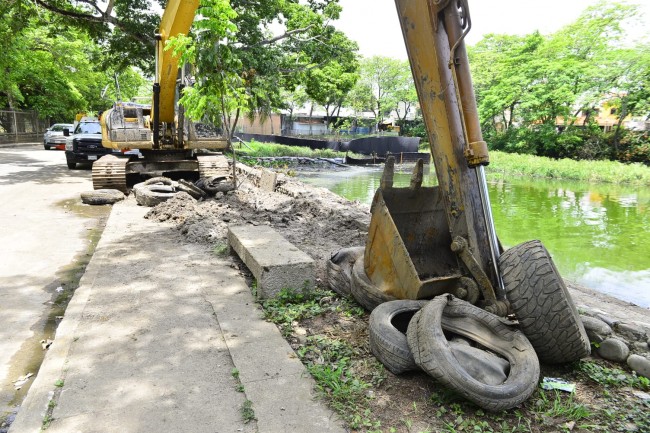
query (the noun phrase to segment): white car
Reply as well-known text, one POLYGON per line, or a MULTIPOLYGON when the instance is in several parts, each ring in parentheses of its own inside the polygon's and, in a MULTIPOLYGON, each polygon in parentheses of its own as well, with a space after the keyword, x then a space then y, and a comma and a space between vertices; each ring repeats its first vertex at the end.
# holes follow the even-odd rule
POLYGON ((47 129, 44 135, 44 148, 48 150, 53 147, 60 150, 65 150, 66 138, 63 133, 64 129, 68 129, 69 131, 73 131, 75 125, 71 124, 57 123, 48 128, 47 129))

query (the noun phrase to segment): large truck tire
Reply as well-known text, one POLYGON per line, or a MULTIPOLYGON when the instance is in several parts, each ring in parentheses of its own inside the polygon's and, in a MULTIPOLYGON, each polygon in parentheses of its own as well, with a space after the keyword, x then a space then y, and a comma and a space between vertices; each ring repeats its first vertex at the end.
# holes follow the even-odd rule
POLYGON ((556 268, 549 253, 540 241, 533 240, 518 245, 505 251, 499 258, 499 265, 508 299, 522 330, 535 349, 541 362, 552 364, 566 363, 578 360, 590 355, 590 342, 575 306, 563 280, 556 268))
POLYGON ((429 301, 401 300, 396 300, 380 304, 371 312, 369 322, 369 339, 371 352, 388 370, 397 375, 405 372, 419 369, 408 346, 406 334, 410 320, 418 311, 426 305, 429 301))
POLYGON ((356 301, 367 310, 370 311, 374 310, 377 306, 385 302, 396 300, 396 298, 383 292, 373 284, 365 273, 364 264, 364 257, 360 256, 355 262, 352 269, 352 275, 351 294, 356 301))
POLYGON ((125 196, 121 191, 113 189, 101 189, 90 191, 80 193, 82 203, 92 205, 98 205, 113 204, 119 201, 124 200, 125 196))
POLYGON ((528 399, 537 388, 540 371, 539 361, 532 346, 523 333, 505 324, 503 319, 451 295, 442 295, 433 299, 412 318, 407 331, 407 340, 416 364, 435 379, 486 410, 498 411, 514 407, 528 399), (463 337, 507 360, 510 367, 506 380, 498 385, 486 383, 473 377, 455 355, 445 333, 463 337))
POLYGON ((357 259, 363 255, 365 247, 352 247, 342 249, 335 253, 327 262, 327 267, 328 285, 333 291, 343 296, 351 296, 351 288, 352 268, 357 259))

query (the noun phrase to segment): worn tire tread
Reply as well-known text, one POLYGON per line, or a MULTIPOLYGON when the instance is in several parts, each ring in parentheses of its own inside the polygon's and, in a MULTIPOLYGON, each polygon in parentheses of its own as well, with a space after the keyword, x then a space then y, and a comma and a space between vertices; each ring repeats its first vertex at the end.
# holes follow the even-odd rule
POLYGON ((524 333, 533 345, 541 361, 547 363, 567 363, 590 355, 589 340, 569 293, 548 252, 539 240, 532 240, 516 246, 504 252, 499 259, 500 268, 508 299, 524 333))

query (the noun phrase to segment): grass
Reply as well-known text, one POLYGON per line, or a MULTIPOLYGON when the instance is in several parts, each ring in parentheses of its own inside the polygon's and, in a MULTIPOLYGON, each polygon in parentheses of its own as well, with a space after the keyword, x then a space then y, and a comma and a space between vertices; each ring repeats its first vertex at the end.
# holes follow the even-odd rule
POLYGON ((390 374, 370 352, 367 342, 368 335, 358 331, 366 329, 369 315, 352 301, 327 290, 294 290, 284 289, 277 298, 260 301, 266 318, 276 323, 316 382, 317 391, 345 423, 348 430, 368 433, 389 432, 401 433, 421 431, 520 433, 535 431, 540 433, 583 432, 650 431, 650 404, 632 395, 631 390, 648 391, 650 381, 609 362, 591 359, 546 370, 543 376, 560 377, 576 385, 576 393, 568 393, 539 389, 524 403, 513 409, 497 412, 487 412, 420 372, 397 376, 390 374))
POLYGON ((246 146, 234 144, 237 154, 241 157, 284 157, 331 158, 342 157, 346 154, 343 152, 337 152, 330 149, 312 149, 308 147, 290 146, 272 143, 263 143, 252 140, 246 146))
POLYGON ((487 168, 490 178, 496 178, 514 176, 526 176, 553 179, 564 179, 591 182, 618 183, 636 185, 650 185, 650 168, 641 164, 625 164, 614 161, 579 161, 568 159, 555 160, 550 158, 527 155, 514 154, 495 151, 490 151, 490 157, 491 163, 487 168))
MULTIPOLYGON (((486 168, 491 178, 502 178, 512 176, 526 176, 550 179, 562 179, 592 182, 617 183, 635 185, 650 185, 650 168, 640 163, 626 164, 614 161, 579 161, 568 159, 555 160, 550 158, 519 154, 491 151, 490 156, 491 164, 486 168)), ((240 145, 235 145, 239 156, 244 158, 273 157, 282 157, 331 158, 342 157, 346 154, 342 152, 336 152, 330 149, 320 149, 314 150, 307 147, 289 146, 271 143, 262 143, 252 140, 247 147, 240 145)), ((264 162, 261 164, 272 165, 284 164, 276 161, 275 163, 264 162)), ((422 151, 429 151, 428 145, 423 145, 422 151)))

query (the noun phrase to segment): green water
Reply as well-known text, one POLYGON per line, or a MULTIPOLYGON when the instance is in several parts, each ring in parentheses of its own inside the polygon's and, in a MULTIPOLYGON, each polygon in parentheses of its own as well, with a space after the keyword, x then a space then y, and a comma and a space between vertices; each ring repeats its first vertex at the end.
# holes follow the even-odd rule
MULTIPOLYGON (((644 307, 650 307, 650 190, 642 187, 637 188, 617 185, 515 178, 506 180, 492 180, 488 174, 489 191, 497 234, 506 248, 531 239, 540 239, 551 253, 560 272, 564 277, 577 283, 612 295, 644 307)), ((380 181, 381 169, 355 168, 341 172, 301 174, 300 178, 305 182, 325 187, 346 198, 369 204, 380 181)), ((396 173, 395 186, 408 186, 410 173, 396 173)), ((435 174, 425 175, 425 184, 436 185, 435 174)))

